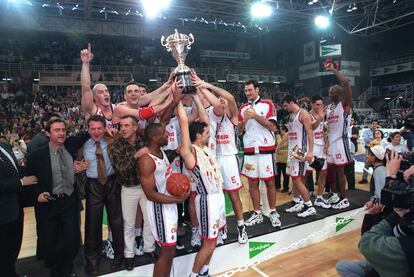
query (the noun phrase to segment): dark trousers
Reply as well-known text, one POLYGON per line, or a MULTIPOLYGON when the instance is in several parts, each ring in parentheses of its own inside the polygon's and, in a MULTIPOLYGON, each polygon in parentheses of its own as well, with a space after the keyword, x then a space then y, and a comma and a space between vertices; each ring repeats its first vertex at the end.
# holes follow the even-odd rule
POLYGON ((88 270, 98 268, 102 244, 102 231, 103 211, 104 205, 106 207, 109 225, 111 229, 113 238, 113 244, 115 260, 122 259, 124 250, 124 238, 123 225, 122 210, 120 192, 121 187, 114 182, 114 178, 110 177, 105 185, 100 184, 96 179, 88 179, 85 189, 86 197, 85 239, 85 253, 86 267, 88 270))
POLYGON ((23 211, 21 211, 17 219, 11 222, 3 224, 0 224, 0 243, 1 247, 0 254, 0 276, 8 276, 13 277, 17 276, 15 269, 15 263, 17 259, 21 246, 23 233, 23 211))
POLYGON ((285 190, 289 190, 289 178, 286 173, 286 168, 287 164, 285 163, 277 163, 277 175, 275 176, 275 180, 276 188, 279 189, 281 188, 281 176, 283 173, 283 189, 285 190))
POLYGON ((41 241, 42 245, 41 248, 45 261, 50 267, 51 276, 54 277, 68 276, 72 273, 73 267, 73 261, 78 252, 80 244, 80 222, 79 199, 78 192, 74 191, 71 196, 66 196, 51 202, 38 205, 39 209, 39 215, 42 218, 39 230, 43 239, 41 241))
POLYGON ((354 162, 345 166, 344 170, 348 185, 348 189, 355 189, 355 164, 354 162))
POLYGON ((309 192, 313 192, 314 191, 314 187, 315 183, 313 177, 313 171, 307 171, 305 176, 306 180, 305 183, 306 181, 306 186, 309 192))

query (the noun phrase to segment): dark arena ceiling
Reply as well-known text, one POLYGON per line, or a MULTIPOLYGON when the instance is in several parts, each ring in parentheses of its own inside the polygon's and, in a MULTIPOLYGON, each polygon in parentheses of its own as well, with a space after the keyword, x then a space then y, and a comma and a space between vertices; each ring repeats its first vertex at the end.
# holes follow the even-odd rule
MULTIPOLYGON (((155 18, 150 20, 146 15, 143 6, 143 0, 51 0, 2 0, 2 10, 8 12, 16 9, 21 13, 29 13, 46 16, 57 16, 81 19, 92 19, 128 23, 143 23, 162 24, 166 26, 188 26, 214 32, 245 33, 259 34, 271 31, 281 31, 294 32, 313 27, 313 18, 318 15, 325 15, 329 17, 332 24, 336 25, 350 35, 361 36, 370 36, 407 25, 414 22, 414 0, 294 0, 264 1, 272 7, 272 15, 264 19, 253 19, 250 13, 251 5, 258 1, 238 0, 171 0, 168 7, 164 8, 155 18)), ((161 6, 166 0, 150 0, 151 4, 162 1, 161 6)))

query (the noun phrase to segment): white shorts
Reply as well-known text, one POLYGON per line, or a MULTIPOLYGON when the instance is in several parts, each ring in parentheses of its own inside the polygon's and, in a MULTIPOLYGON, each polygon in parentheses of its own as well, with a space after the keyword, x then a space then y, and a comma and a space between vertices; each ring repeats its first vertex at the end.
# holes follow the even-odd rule
MULTIPOLYGON (((325 152, 323 150, 324 146, 316 145, 314 145, 314 152, 313 150, 314 157, 322 158, 325 159, 324 165, 323 166, 321 170, 322 171, 328 170, 327 169, 327 155, 323 153, 325 152)), ((309 165, 307 170, 310 171, 315 170, 311 167, 309 165)))
POLYGON ((221 193, 220 201, 220 207, 221 213, 220 217, 219 228, 220 230, 225 228, 226 224, 226 213, 225 200, 225 196, 223 192, 219 192, 220 195, 221 193))
POLYGON ((241 174, 249 179, 256 180, 260 179, 265 181, 268 180, 273 179, 276 174, 275 164, 273 160, 273 154, 256 154, 252 155, 244 155, 243 167, 241 174))
POLYGON ((213 194, 209 194, 203 195, 197 194, 195 198, 195 205, 197 217, 199 225, 199 234, 202 239, 211 240, 217 239, 218 234, 221 223, 222 225, 223 205, 221 204, 224 200, 223 193, 215 193, 213 194))
POLYGON ((235 155, 223 156, 225 155, 221 155, 217 156, 217 161, 220 167, 220 171, 221 171, 224 183, 223 184, 223 189, 225 192, 229 192, 238 190, 242 188, 243 186, 240 177, 238 161, 237 157, 235 155))
POLYGON ((301 178, 306 176, 306 171, 309 170, 310 166, 309 168, 308 162, 303 162, 293 157, 289 157, 287 163, 286 170, 286 174, 290 176, 292 179, 301 178))
POLYGON ((172 246, 176 245, 177 235, 178 214, 177 205, 175 204, 163 204, 147 200, 147 207, 148 219, 151 229, 151 231, 155 239, 160 246, 172 246))
POLYGON ((328 151, 328 163, 329 165, 342 166, 352 163, 353 159, 353 156, 350 149, 350 140, 339 139, 335 141, 331 143, 330 143, 328 151))

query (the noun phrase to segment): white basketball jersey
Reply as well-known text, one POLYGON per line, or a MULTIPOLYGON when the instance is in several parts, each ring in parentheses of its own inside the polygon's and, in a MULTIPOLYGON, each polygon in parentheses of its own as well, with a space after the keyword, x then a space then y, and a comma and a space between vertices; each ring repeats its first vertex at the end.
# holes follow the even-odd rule
POLYGON ((181 132, 178 120, 176 117, 172 117, 174 118, 171 118, 167 125, 165 126, 165 130, 168 134, 168 145, 164 146, 162 150, 176 150, 181 142, 181 132))
POLYGON ((228 116, 227 114, 220 117, 215 115, 210 118, 210 123, 216 125, 216 133, 210 135, 216 135, 216 155, 235 155, 239 152, 237 150, 236 141, 235 126, 228 116))
POLYGON ((339 139, 349 139, 348 132, 348 126, 350 126, 351 114, 347 114, 344 110, 342 102, 341 102, 336 105, 332 104, 328 105, 326 112, 327 119, 328 123, 328 139, 330 144, 334 142, 339 139))
POLYGON ((215 159, 210 150, 206 146, 202 149, 196 145, 192 145, 196 156, 196 163, 193 169, 187 169, 190 173, 192 186, 195 191, 199 194, 204 195, 218 193, 222 191, 223 181, 220 171, 215 159))
POLYGON ((306 152, 308 147, 307 146, 307 133, 305 129, 303 124, 300 122, 299 118, 301 113, 303 109, 301 109, 295 114, 291 114, 287 125, 288 131, 289 129, 288 136, 288 153, 290 154, 295 146, 297 146, 304 152, 306 152))
MULTIPOLYGON (((325 142, 324 139, 324 120, 322 120, 319 124, 317 128, 315 129, 313 133, 314 135, 314 145, 323 146, 324 146, 325 142)), ((312 124, 316 122, 317 121, 314 115, 311 112, 312 120, 312 124)))
MULTIPOLYGON (((117 127, 112 124, 112 116, 110 119, 106 118, 102 111, 98 106, 95 114, 98 115, 103 116, 105 120, 106 124, 106 129, 116 128, 117 127)), ((113 114, 113 112, 116 106, 115 104, 111 104, 111 109, 113 114)))
POLYGON ((207 108, 206 111, 208 115, 210 120, 210 125, 209 123, 210 129, 210 135, 208 144, 208 148, 212 151, 212 154, 216 155, 216 138, 215 136, 217 128, 216 124, 213 124, 211 121, 211 117, 212 119, 215 115, 214 112, 214 108, 215 107, 211 106, 207 108))
POLYGON ((168 195, 172 195, 167 191, 167 188, 166 183, 168 178, 172 173, 171 167, 167 157, 163 151, 161 150, 163 155, 163 159, 158 158, 157 156, 150 154, 148 154, 154 161, 156 168, 154 172, 155 182, 157 190, 157 192, 168 195))

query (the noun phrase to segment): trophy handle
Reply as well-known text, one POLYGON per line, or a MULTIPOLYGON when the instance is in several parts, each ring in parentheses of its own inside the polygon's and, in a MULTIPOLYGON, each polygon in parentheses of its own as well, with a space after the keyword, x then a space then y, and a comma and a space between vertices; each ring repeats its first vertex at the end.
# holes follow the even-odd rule
POLYGON ((191 46, 194 42, 194 36, 190 33, 188 37, 189 37, 187 47, 187 49, 191 49, 191 46))
POLYGON ((171 47, 169 45, 167 41, 166 41, 164 36, 162 36, 161 39, 161 45, 165 47, 166 47, 167 51, 169 52, 171 51, 171 47))

